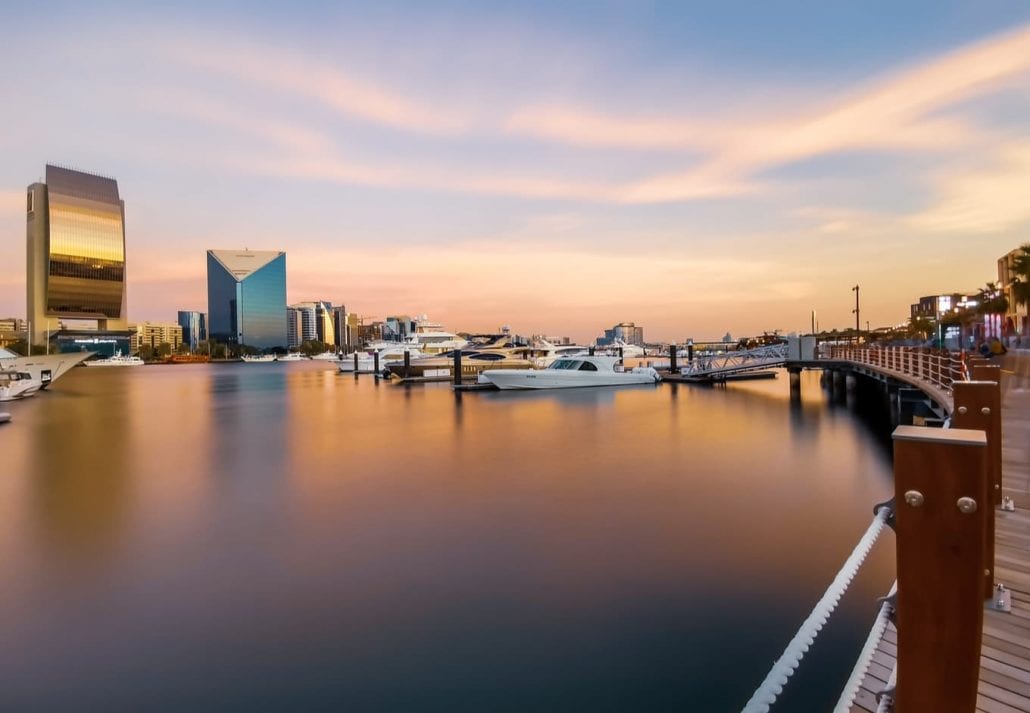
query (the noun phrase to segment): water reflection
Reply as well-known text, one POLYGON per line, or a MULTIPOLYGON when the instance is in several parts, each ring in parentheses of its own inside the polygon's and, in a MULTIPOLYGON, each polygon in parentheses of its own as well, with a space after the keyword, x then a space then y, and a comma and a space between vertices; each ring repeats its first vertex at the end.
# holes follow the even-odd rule
MULTIPOLYGON (((1 700, 39 709, 73 700, 83 709, 136 709, 561 710, 738 710, 868 524, 869 508, 890 490, 887 460, 847 411, 828 408, 814 374, 804 376, 800 403, 791 401, 785 379, 705 389, 666 384, 653 387, 530 393, 453 393, 446 383, 407 387, 339 376, 334 365, 296 364, 154 367, 98 375, 84 369, 70 375, 17 418, 34 445, 15 453, 5 492, 13 530, 0 572, 6 581, 45 581, 58 572, 66 587, 10 589, 0 597, 0 618, 12 622, 0 643, 1 700), (48 533, 38 550, 19 528, 48 533), (90 566, 99 551, 107 557, 104 573, 90 566)), ((811 667, 798 710, 824 709, 842 685, 870 621, 869 604, 892 578, 890 550, 876 550, 811 667)))

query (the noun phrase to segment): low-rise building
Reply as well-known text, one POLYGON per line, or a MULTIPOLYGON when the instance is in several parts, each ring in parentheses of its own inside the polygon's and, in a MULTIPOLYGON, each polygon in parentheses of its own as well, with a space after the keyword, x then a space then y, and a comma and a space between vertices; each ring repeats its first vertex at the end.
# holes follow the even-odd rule
POLYGON ((133 351, 138 353, 144 345, 156 349, 164 344, 168 344, 173 352, 177 350, 183 341, 183 329, 178 323, 160 323, 144 322, 133 327, 134 333, 132 340, 133 351))

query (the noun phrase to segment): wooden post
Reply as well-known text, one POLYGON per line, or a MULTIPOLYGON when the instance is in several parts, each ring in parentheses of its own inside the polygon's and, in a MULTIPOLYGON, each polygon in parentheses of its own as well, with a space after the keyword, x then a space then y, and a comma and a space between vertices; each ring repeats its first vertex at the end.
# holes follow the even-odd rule
POLYGON ((404 366, 404 377, 407 378, 410 376, 410 353, 408 350, 404 350, 403 360, 404 366))
POLYGON ((669 349, 670 361, 670 372, 674 374, 678 371, 677 364, 677 348, 675 344, 671 344, 669 349))
MULTIPOLYGON (((983 502, 999 506, 1001 501, 1000 475, 1000 460, 994 460, 995 443, 1000 443, 1000 390, 998 384, 992 381, 958 381, 953 384, 954 409, 952 419, 952 428, 984 431, 987 438, 987 451, 983 498, 983 502)), ((988 599, 994 596, 995 526, 995 507, 985 507, 986 535, 985 539, 986 585, 984 597, 988 599)))
POLYGON ((893 433, 896 515, 898 655, 895 706, 896 713, 922 713, 926 711, 973 712, 976 707, 982 637, 985 515, 991 504, 982 503, 986 462, 986 434, 981 431, 900 426, 893 433))
POLYGON ((453 355, 453 385, 461 385, 462 381, 462 357, 461 349, 455 349, 453 355))
POLYGON ((1001 367, 996 364, 991 364, 981 360, 982 363, 976 363, 972 366, 970 377, 976 381, 989 381, 995 383, 991 402, 979 408, 985 407, 990 409, 990 427, 988 431, 988 471, 994 491, 993 498, 995 505, 1000 506, 1002 502, 1003 477, 1002 468, 1002 439, 1001 396, 1000 384, 1001 378, 1001 367))

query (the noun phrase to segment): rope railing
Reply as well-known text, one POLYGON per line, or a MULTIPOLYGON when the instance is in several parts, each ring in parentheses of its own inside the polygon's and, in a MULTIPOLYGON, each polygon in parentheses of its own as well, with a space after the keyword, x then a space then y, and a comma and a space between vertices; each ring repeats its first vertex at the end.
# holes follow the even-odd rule
POLYGON ((893 610, 893 605, 890 598, 896 591, 897 583, 895 582, 888 595, 883 601, 872 628, 861 651, 851 674, 832 713, 848 713, 857 696, 863 680, 867 672, 888 624, 893 610))
POLYGON ((834 610, 864 561, 892 512, 889 506, 885 505, 878 508, 870 525, 836 576, 782 653, 769 672, 742 710, 746 713, 767 713, 780 694, 808 650, 834 610))

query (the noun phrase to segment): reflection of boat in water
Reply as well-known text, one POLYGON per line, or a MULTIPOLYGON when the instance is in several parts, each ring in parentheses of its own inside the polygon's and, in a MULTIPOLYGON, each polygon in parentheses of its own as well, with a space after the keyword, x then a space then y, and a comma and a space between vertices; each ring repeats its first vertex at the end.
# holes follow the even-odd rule
POLYGON ((137 356, 124 356, 119 352, 110 357, 91 360, 84 362, 85 366, 92 367, 115 367, 142 366, 145 362, 137 356))
POLYGON ((604 356, 578 356, 557 359, 547 369, 519 370, 504 369, 484 371, 479 378, 480 382, 489 382, 503 390, 602 387, 658 383, 661 376, 651 367, 639 367, 629 370, 620 370, 618 357, 604 356))
POLYGON ((65 374, 72 368, 93 355, 91 351, 62 353, 48 355, 22 356, 0 347, 0 369, 14 370, 29 373, 34 379, 39 380, 44 388, 57 379, 65 374))
POLYGON ((13 400, 30 396, 42 389, 42 382, 32 377, 31 373, 12 370, 0 370, 0 402, 13 400))
POLYGON ((275 355, 271 354, 265 355, 243 355, 239 358, 244 362, 249 363, 266 363, 275 361, 275 355))

